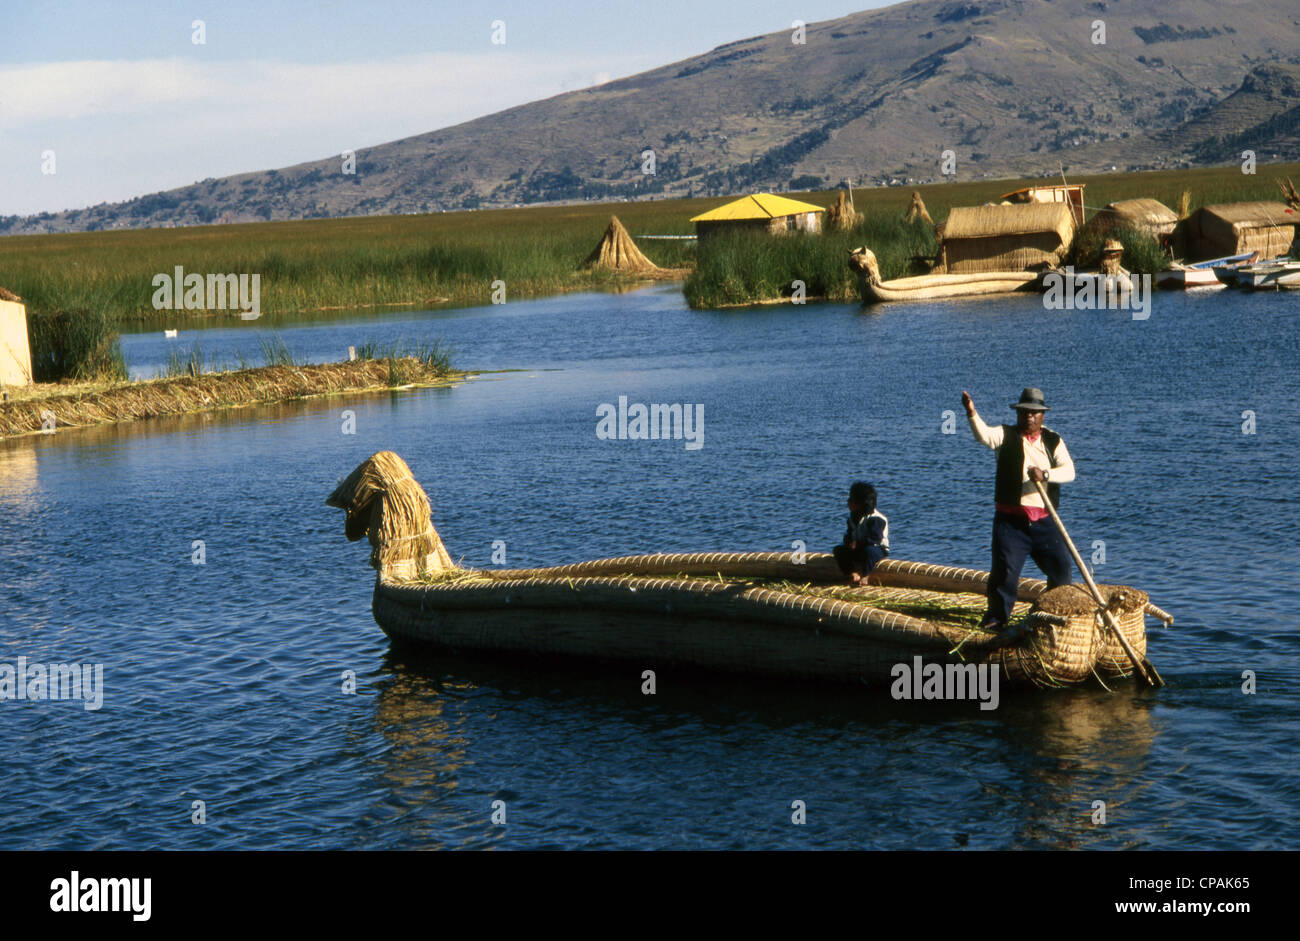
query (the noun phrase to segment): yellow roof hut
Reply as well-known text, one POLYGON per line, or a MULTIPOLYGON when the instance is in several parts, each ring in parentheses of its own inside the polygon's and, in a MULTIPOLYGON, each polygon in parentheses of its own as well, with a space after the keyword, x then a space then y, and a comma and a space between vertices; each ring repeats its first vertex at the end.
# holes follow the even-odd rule
POLYGON ((1254 252, 1258 252, 1263 259, 1286 256, 1290 251, 1300 214, 1283 202, 1258 201, 1210 205, 1197 210, 1180 224, 1187 257, 1191 262, 1254 252))
POLYGON ((778 195, 762 193, 744 197, 694 217, 690 220, 695 224, 697 237, 701 241, 710 236, 725 231, 748 230, 766 231, 771 234, 783 234, 796 231, 815 233, 821 231, 821 214, 825 212, 824 208, 778 195))
POLYGON ((999 271, 1025 271, 1058 265, 1070 247, 1075 231, 1074 217, 1066 202, 955 207, 940 229, 940 259, 934 273, 965 273, 999 271))
POLYGON ((21 299, 0 287, 0 388, 24 386, 32 382, 32 368, 25 306, 21 303, 21 299))

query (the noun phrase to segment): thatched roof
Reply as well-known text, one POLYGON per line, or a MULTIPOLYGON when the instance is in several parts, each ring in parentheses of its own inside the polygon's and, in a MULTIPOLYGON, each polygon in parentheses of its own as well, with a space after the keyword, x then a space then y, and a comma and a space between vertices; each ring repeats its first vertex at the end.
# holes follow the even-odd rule
POLYGON ((601 267, 618 271, 647 272, 659 271, 658 267, 641 252, 617 216, 611 216, 610 221, 600 242, 582 263, 582 267, 601 267))
POLYGON ((952 209, 943 229, 944 240, 971 238, 990 238, 1055 232, 1067 244, 1074 235, 1074 218, 1066 203, 1028 203, 1024 204, 959 207, 952 209))
POLYGON ((1284 203, 1268 201, 1255 201, 1212 205, 1203 207, 1198 212, 1231 226, 1238 232, 1244 229, 1300 224, 1300 214, 1284 203))
POLYGON ((1177 214, 1171 209, 1157 200, 1150 198, 1139 198, 1117 201, 1109 204, 1099 212, 1098 216, 1112 217, 1116 222, 1126 222, 1137 226, 1152 227, 1160 227, 1175 224, 1178 220, 1177 214))
POLYGON ((455 568, 431 520, 431 509, 427 496, 402 458, 392 451, 379 451, 361 463, 327 498, 325 504, 346 510, 345 535, 352 542, 367 534, 372 547, 371 564, 384 575, 399 577, 436 572, 455 568))

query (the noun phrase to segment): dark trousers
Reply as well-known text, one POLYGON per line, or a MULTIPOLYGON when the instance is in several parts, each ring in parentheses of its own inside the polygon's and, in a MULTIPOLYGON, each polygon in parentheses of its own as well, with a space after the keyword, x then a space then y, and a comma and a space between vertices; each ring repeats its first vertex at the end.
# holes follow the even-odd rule
POLYGON ((852 571, 864 576, 869 575, 879 562, 883 559, 887 552, 882 546, 872 545, 853 549, 846 545, 842 544, 833 548, 833 555, 843 575, 847 578, 852 571))
POLYGON ((992 563, 987 593, 988 601, 986 619, 1005 625, 1016 601, 1021 570, 1027 555, 1031 557, 1047 578, 1049 588, 1071 583, 1072 559, 1050 516, 1032 523, 1024 516, 1000 513, 995 514, 992 539, 992 563))

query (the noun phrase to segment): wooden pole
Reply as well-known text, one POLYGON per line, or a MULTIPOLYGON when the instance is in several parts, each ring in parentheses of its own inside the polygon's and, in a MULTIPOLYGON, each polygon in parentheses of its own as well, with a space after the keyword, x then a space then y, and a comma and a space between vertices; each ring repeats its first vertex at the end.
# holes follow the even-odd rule
POLYGON ((1140 658, 1124 635, 1104 599, 1050 499, 1046 489, 1041 481, 1035 479, 1034 483, 1046 508, 1068 548, 1094 599, 1100 607, 1104 621, 1114 633, 1133 666, 1138 677, 1149 686, 1160 687, 1166 685, 1157 671, 1147 658, 1140 658))

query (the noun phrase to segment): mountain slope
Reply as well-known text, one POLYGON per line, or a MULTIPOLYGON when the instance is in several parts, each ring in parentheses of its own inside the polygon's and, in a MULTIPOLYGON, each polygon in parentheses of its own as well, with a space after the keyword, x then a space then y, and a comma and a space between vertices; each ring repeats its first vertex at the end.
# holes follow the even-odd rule
POLYGON ((12 232, 422 211, 567 199, 725 193, 759 187, 938 178, 941 153, 953 150, 958 179, 1031 175, 1066 168, 1073 172, 1226 160, 1251 131, 1281 147, 1295 140, 1295 120, 1285 116, 1300 100, 1285 70, 1252 74, 1256 68, 1300 63, 1300 11, 1291 0, 1181 0, 1175 15, 1163 0, 919 0, 808 26, 802 46, 787 31, 729 43, 703 55, 604 85, 535 102, 463 124, 359 151, 355 175, 343 174, 337 156, 289 168, 212 180, 121 204, 8 222, 12 232), (642 151, 655 150, 656 174, 642 174, 642 151), (1098 19, 1105 23, 1105 44, 1094 43, 1098 19))

